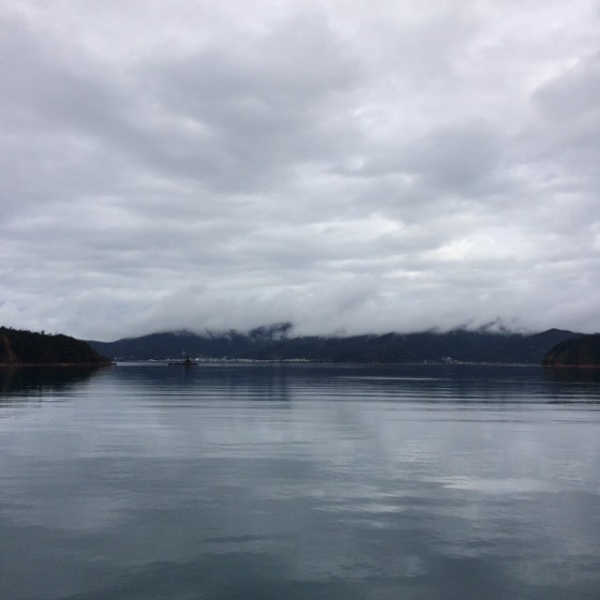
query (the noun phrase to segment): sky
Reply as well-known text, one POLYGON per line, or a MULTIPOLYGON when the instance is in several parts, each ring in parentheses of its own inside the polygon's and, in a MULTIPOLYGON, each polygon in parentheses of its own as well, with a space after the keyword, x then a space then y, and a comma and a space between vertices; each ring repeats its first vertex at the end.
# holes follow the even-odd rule
POLYGON ((534 332, 556 327, 591 333, 600 330, 600 0, 291 0, 0 0, 0 321, 2 325, 108 341, 157 331, 246 329, 283 321, 293 322, 295 334, 345 334, 485 327, 534 332))

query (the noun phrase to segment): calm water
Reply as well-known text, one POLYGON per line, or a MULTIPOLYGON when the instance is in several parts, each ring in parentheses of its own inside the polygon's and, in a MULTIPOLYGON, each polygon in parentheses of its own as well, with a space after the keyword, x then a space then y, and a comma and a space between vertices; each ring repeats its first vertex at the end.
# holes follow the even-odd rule
POLYGON ((600 599, 600 378, 595 372, 549 374, 538 368, 453 366, 399 367, 331 367, 311 365, 227 365, 192 367, 120 366, 98 372, 23 370, 0 373, 0 597, 4 599, 68 600, 341 599, 600 599))

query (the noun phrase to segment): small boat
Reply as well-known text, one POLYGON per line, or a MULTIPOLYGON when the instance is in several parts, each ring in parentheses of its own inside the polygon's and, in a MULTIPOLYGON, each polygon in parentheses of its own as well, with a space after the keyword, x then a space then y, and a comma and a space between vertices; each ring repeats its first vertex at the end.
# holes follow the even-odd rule
POLYGON ((197 366, 198 364, 197 362, 193 361, 188 357, 183 361, 171 362, 168 363, 168 366, 183 366, 187 367, 192 366, 197 366))

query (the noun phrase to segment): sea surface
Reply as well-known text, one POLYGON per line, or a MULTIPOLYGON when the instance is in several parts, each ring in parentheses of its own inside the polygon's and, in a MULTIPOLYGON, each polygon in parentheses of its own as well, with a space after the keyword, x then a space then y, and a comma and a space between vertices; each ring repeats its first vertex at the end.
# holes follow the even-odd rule
POLYGON ((600 598, 600 375, 595 371, 549 371, 536 367, 452 365, 396 366, 350 366, 210 363, 188 368, 161 365, 120 365, 96 371, 57 369, 16 369, 0 372, 0 598, 8 600, 198 600, 323 599, 364 600, 508 599, 571 600, 600 598))

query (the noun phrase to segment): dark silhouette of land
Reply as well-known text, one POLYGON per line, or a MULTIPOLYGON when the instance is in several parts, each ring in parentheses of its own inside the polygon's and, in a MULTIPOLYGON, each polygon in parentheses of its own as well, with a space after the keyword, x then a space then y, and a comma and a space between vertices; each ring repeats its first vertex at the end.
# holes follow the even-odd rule
POLYGON ((550 349, 558 343, 580 335, 570 331, 554 329, 535 334, 526 334, 480 330, 473 331, 461 329, 443 333, 432 331, 404 334, 392 332, 380 335, 372 334, 353 336, 291 336, 292 326, 288 322, 254 329, 246 333, 232 330, 226 332, 197 334, 187 331, 155 333, 141 337, 121 339, 114 342, 89 341, 97 351, 116 360, 159 360, 190 356, 202 359, 285 360, 303 360, 319 362, 352 363, 455 362, 508 363, 540 364, 550 349))
POLYGON ((565 340, 555 345, 544 357, 543 364, 549 367, 600 367, 600 334, 592 334, 590 335, 583 335, 565 340))
POLYGON ((0 327, 0 365, 6 366, 27 365, 67 365, 71 366, 86 365, 95 365, 99 366, 110 364, 111 360, 101 355, 86 342, 61 334, 50 335, 43 332, 35 332, 4 327, 0 327))

